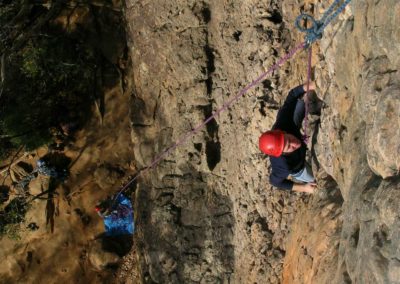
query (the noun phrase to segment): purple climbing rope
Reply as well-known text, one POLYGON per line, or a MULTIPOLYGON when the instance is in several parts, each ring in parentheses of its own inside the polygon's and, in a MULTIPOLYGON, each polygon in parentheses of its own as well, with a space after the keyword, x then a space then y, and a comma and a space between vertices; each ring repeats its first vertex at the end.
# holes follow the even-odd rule
POLYGON ((308 51, 308 61, 307 80, 306 93, 304 98, 305 108, 304 127, 304 134, 303 139, 304 143, 308 143, 309 136, 308 135, 308 123, 309 103, 309 91, 310 93, 309 87, 311 79, 311 66, 312 48, 313 47, 309 46, 308 51))
POLYGON ((172 151, 178 147, 186 142, 188 138, 195 134, 208 123, 217 116, 221 113, 226 110, 235 102, 241 97, 250 89, 261 82, 265 77, 280 67, 280 66, 293 57, 293 55, 306 46, 305 41, 288 52, 285 56, 280 59, 265 72, 256 79, 249 84, 243 89, 235 96, 225 103, 209 117, 204 121, 193 129, 184 135, 179 138, 177 142, 162 152, 157 156, 153 160, 149 166, 140 171, 123 187, 119 191, 113 200, 117 200, 118 196, 126 190, 140 175, 153 168, 166 156, 172 151))

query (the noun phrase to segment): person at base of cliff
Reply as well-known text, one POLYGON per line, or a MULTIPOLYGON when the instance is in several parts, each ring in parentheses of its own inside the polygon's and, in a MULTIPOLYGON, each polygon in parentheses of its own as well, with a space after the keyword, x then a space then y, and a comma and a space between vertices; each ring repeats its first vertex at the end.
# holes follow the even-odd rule
MULTIPOLYGON (((305 113, 305 104, 303 98, 307 85, 305 84, 296 87, 290 91, 283 105, 278 113, 276 121, 271 130, 262 134, 259 139, 259 147, 262 152, 270 156, 272 171, 270 177, 270 184, 284 190, 291 190, 297 192, 314 193, 316 186, 315 180, 309 165, 305 161, 307 147, 303 140, 303 136, 300 131, 305 113), (288 179, 290 176, 292 180, 288 179)), ((311 91, 315 90, 315 83, 310 81, 309 90, 311 91)))

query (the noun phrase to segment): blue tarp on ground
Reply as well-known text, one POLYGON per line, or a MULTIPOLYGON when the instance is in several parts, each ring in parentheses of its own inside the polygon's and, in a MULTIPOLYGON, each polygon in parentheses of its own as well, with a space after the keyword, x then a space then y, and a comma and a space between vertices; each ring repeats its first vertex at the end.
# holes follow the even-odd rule
POLYGON ((131 234, 131 236, 134 232, 134 228, 133 209, 132 205, 129 199, 120 193, 113 207, 113 211, 108 215, 103 217, 105 228, 105 234, 108 236, 115 236, 131 234))

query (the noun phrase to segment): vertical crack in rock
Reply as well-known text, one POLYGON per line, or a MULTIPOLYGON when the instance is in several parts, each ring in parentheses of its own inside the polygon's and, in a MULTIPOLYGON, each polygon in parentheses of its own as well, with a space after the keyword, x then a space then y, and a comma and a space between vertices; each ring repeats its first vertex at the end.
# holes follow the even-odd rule
POLYGON ((202 1, 203 8, 201 9, 201 13, 204 23, 207 24, 210 22, 211 18, 211 10, 209 8, 207 3, 203 2, 202 1))
MULTIPOLYGON (((220 188, 212 186, 213 176, 208 174, 221 162, 221 145, 219 141, 219 125, 214 118, 196 138, 192 145, 184 145, 174 151, 174 163, 162 162, 151 173, 151 177, 144 177, 137 191, 136 214, 138 229, 140 263, 143 283, 230 283, 234 268, 234 257, 233 234, 235 225, 232 210, 233 206, 229 197, 221 194, 220 188), (201 153, 206 153, 207 164, 199 162, 201 153)), ((138 23, 132 28, 133 40, 133 68, 139 94, 143 101, 137 100, 137 105, 131 108, 136 112, 132 119, 139 125, 146 124, 152 110, 156 109, 157 115, 152 117, 151 126, 132 129, 138 142, 150 141, 142 156, 165 148, 186 125, 183 121, 194 118, 200 120, 213 114, 214 76, 217 53, 212 43, 209 24, 212 19, 212 11, 208 2, 203 1, 197 2, 172 1, 156 3, 150 2, 144 7, 136 3, 130 11, 133 22, 138 23), (149 105, 149 109, 143 109, 155 94, 160 94, 156 103, 149 105), (159 129, 172 129, 161 138, 159 129), (161 80, 154 80, 153 73, 158 73, 161 80), (163 29, 157 28, 161 26, 170 28, 163 29)))
MULTIPOLYGON (((206 62, 207 78, 205 82, 207 89, 207 95, 211 98, 212 91, 213 87, 213 80, 212 75, 215 70, 215 62, 214 49, 210 46, 209 41, 209 32, 207 26, 204 31, 205 33, 205 43, 204 50, 206 57, 206 62)), ((211 19, 211 12, 208 7, 204 7, 202 10, 203 19, 206 25, 208 24, 208 23, 211 19)))
MULTIPOLYGON (((207 95, 210 101, 210 105, 202 106, 205 118, 211 117, 212 113, 212 102, 213 80, 213 74, 215 70, 215 56, 214 54, 215 50, 210 46, 209 37, 209 33, 207 25, 204 30, 205 36, 205 41, 204 52, 206 56, 206 73, 207 79, 205 80, 207 95)), ((221 159, 221 144, 218 137, 218 125, 215 119, 212 119, 206 126, 208 135, 206 143, 206 147, 205 152, 208 167, 212 172, 221 159)), ((211 20, 212 14, 208 4, 201 2, 203 6, 200 11, 201 11, 201 19, 206 26, 211 20)))
POLYGON ((206 148, 207 164, 210 170, 212 171, 220 161, 221 159, 221 154, 220 156, 221 148, 220 142, 215 142, 210 140, 206 142, 206 148))
MULTIPOLYGON (((215 119, 212 119, 207 125, 206 127, 208 135, 208 137, 206 143, 206 149, 205 149, 207 161, 208 168, 212 171, 221 160, 221 143, 219 142, 218 133, 218 129, 219 127, 215 119)), ((212 115, 212 104, 205 106, 201 107, 203 108, 204 116, 208 117, 212 115)))
POLYGON ((206 84, 207 90, 207 94, 210 98, 211 97, 213 85, 213 80, 212 75, 215 70, 214 59, 215 61, 214 50, 209 46, 208 39, 208 32, 206 32, 207 37, 206 40, 206 44, 204 48, 204 51, 206 55, 207 61, 207 78, 205 82, 206 84))

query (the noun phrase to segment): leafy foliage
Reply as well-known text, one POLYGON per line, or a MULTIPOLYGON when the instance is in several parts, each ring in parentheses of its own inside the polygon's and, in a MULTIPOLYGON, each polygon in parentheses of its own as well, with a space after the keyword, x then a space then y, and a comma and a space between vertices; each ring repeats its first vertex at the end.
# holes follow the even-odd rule
POLYGON ((19 233, 20 225, 25 219, 25 215, 27 211, 28 206, 23 198, 16 198, 11 200, 9 204, 3 209, 5 210, 0 211, 0 236, 5 235, 12 239, 19 239, 19 233))
POLYGON ((60 123, 67 123, 71 121, 82 123, 87 117, 94 85, 95 59, 93 53, 88 47, 68 35, 64 34, 60 36, 39 36, 33 39, 29 40, 28 44, 17 53, 12 55, 13 82, 7 86, 3 107, 0 116, 0 131, 8 136, 11 143, 16 146, 23 145, 28 149, 33 149, 50 141, 49 127, 57 127, 60 123))

